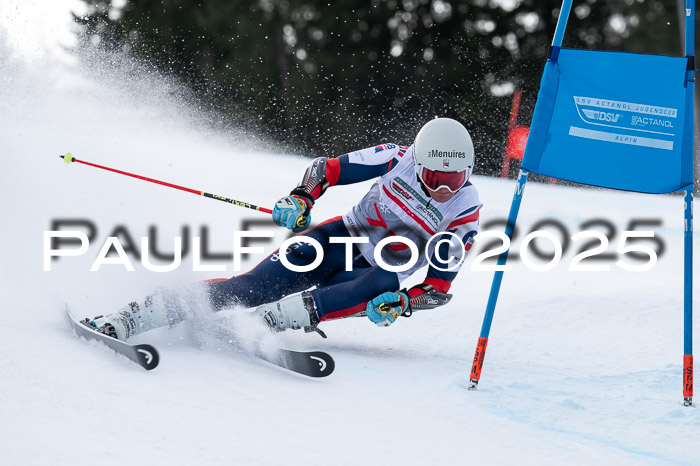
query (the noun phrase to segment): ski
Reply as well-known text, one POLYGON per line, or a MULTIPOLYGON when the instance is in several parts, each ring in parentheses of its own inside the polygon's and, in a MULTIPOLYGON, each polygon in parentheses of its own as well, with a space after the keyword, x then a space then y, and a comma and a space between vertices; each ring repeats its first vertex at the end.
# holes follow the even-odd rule
POLYGON ((259 352, 255 354, 256 357, 291 371, 311 377, 319 378, 328 376, 334 371, 335 363, 332 357, 327 353, 320 351, 297 351, 285 349, 279 349, 272 355, 267 355, 259 352))
MULTIPOLYGON (((277 349, 271 352, 264 351, 259 347, 249 354, 254 357, 299 374, 316 378, 327 377, 335 370, 335 363, 332 357, 328 353, 320 351, 297 351, 286 349, 277 349)), ((238 348, 236 335, 226 328, 220 325, 216 325, 214 335, 218 339, 223 342, 234 347, 238 348)))
POLYGON ((153 346, 146 344, 130 344, 105 335, 96 331, 81 323, 72 315, 66 304, 66 312, 72 327, 78 336, 82 337, 88 340, 94 340, 102 343, 118 353, 125 356, 138 364, 146 370, 151 370, 158 366, 159 360, 159 355, 157 351, 153 346))
MULTIPOLYGON (((259 348, 250 354, 257 358, 293 372, 315 378, 326 377, 334 371, 335 363, 332 357, 327 353, 320 351, 297 351, 286 349, 278 349, 268 353, 259 348)), ((159 364, 159 354, 153 346, 146 344, 130 344, 105 335, 96 331, 81 323, 71 314, 70 309, 66 305, 66 313, 73 328, 78 335, 88 340, 93 340, 101 342, 116 352, 125 356, 138 364, 148 371, 154 369, 159 364)), ((236 346, 236 338, 233 333, 221 326, 217 326, 216 337, 230 345, 236 346)))

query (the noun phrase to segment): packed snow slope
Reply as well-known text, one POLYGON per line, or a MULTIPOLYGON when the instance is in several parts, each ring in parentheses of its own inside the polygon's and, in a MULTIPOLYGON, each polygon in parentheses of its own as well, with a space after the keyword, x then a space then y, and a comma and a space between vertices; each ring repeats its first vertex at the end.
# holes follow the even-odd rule
MULTIPOLYGON (((57 156, 68 151, 82 159, 268 207, 295 185, 309 159, 261 150, 240 133, 209 130, 198 113, 181 102, 178 86, 125 64, 68 70, 33 69, 5 59, 0 74, 0 195, 2 199, 0 361, 0 452, 4 464, 239 464, 244 465, 383 464, 700 464, 700 411, 681 406, 683 200, 677 196, 650 196, 531 183, 527 186, 513 249, 519 251, 521 239, 543 219, 560 221, 569 236, 591 227, 611 235, 608 252, 615 252, 621 233, 636 219, 657 221, 650 229, 665 246, 655 267, 645 272, 623 271, 611 258, 593 263, 610 266, 607 272, 570 272, 569 267, 582 242, 570 244, 558 267, 539 273, 516 260, 504 280, 478 391, 467 391, 468 376, 494 272, 471 271, 477 247, 452 287, 455 299, 442 309, 418 313, 387 328, 378 328, 364 318, 323 323, 328 339, 296 331, 272 337, 277 345, 296 349, 320 349, 332 354, 337 363, 335 374, 319 381, 297 376, 211 342, 195 321, 139 336, 161 350, 161 365, 149 373, 103 346, 76 338, 63 316, 66 302, 80 318, 110 312, 157 289, 235 274, 230 259, 208 260, 205 265, 225 265, 224 272, 194 272, 191 252, 176 271, 161 273, 147 271, 137 257, 129 256, 136 271, 110 263, 89 271, 104 242, 118 228, 132 239, 137 252, 141 236, 149 236, 161 252, 172 252, 174 236, 207 236, 209 253, 232 253, 233 231, 244 229, 244 221, 270 221, 267 215, 77 164, 66 165, 57 156), (97 229, 86 254, 51 261, 51 271, 43 271, 44 232, 58 219, 90 221, 97 229), (595 219, 610 222, 617 230, 613 238, 605 225, 582 225, 595 219)), ((474 176, 483 204, 482 225, 507 216, 515 182, 474 176)), ((331 188, 312 211, 315 223, 348 210, 364 193, 370 184, 331 188)), ((265 248, 244 262, 243 271, 271 252, 288 233, 264 223, 246 228, 275 231, 274 241, 255 243, 265 248)), ((327 141, 328 156, 354 149, 352 141, 327 141)), ((234 329, 245 337, 250 327, 235 323, 244 310, 231 310, 234 329)), ((542 226, 562 239, 562 231, 542 226)), ((542 250, 547 240, 536 240, 542 250)))

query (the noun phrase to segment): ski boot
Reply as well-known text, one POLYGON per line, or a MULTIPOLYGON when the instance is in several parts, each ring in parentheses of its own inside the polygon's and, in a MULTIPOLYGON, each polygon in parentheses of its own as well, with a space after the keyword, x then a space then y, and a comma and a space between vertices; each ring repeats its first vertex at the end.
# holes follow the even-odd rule
POLYGON ((122 341, 126 341, 130 337, 137 333, 135 322, 131 315, 130 311, 124 308, 116 313, 105 316, 100 315, 92 319, 85 318, 81 323, 99 332, 111 337, 122 341))
POLYGON ((84 319, 81 323, 99 332, 122 341, 125 341, 133 336, 146 331, 172 324, 174 320, 166 310, 161 306, 153 306, 153 296, 148 296, 142 304, 136 302, 132 302, 115 313, 104 316, 98 316, 93 319, 84 319))
POLYGON ((97 316, 93 319, 86 318, 79 322, 82 324, 96 331, 112 338, 119 339, 115 327, 109 322, 99 325, 96 323, 105 317, 100 315, 101 316, 97 316))
POLYGON ((319 319, 314 300, 310 292, 303 292, 303 293, 283 298, 282 300, 260 306, 252 313, 263 319, 270 329, 277 332, 281 332, 290 329, 304 329, 305 332, 316 332, 324 338, 326 338, 325 333, 318 328, 319 319))

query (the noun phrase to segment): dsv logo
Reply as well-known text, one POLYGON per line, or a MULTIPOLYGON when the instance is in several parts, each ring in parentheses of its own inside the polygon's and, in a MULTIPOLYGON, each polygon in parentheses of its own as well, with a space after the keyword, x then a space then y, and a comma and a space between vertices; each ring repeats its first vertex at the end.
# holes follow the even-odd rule
POLYGON ((617 113, 599 111, 597 110, 585 109, 581 109, 587 118, 594 120, 610 122, 616 123, 619 119, 621 115, 617 113))

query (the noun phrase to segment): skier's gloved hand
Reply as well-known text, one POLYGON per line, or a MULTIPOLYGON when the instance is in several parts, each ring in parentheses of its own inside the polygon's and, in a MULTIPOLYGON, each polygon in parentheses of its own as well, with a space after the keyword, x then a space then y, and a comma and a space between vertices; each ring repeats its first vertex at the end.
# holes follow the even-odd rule
POLYGON ((274 221, 277 225, 285 227, 296 233, 300 232, 306 229, 310 222, 310 211, 313 205, 313 201, 305 197, 297 195, 289 195, 278 200, 274 207, 272 215, 274 221))
POLYGON ((380 327, 385 327, 391 325, 404 312, 408 310, 409 306, 409 299, 405 292, 398 291, 396 292, 385 292, 368 302, 366 310, 368 319, 380 327))

